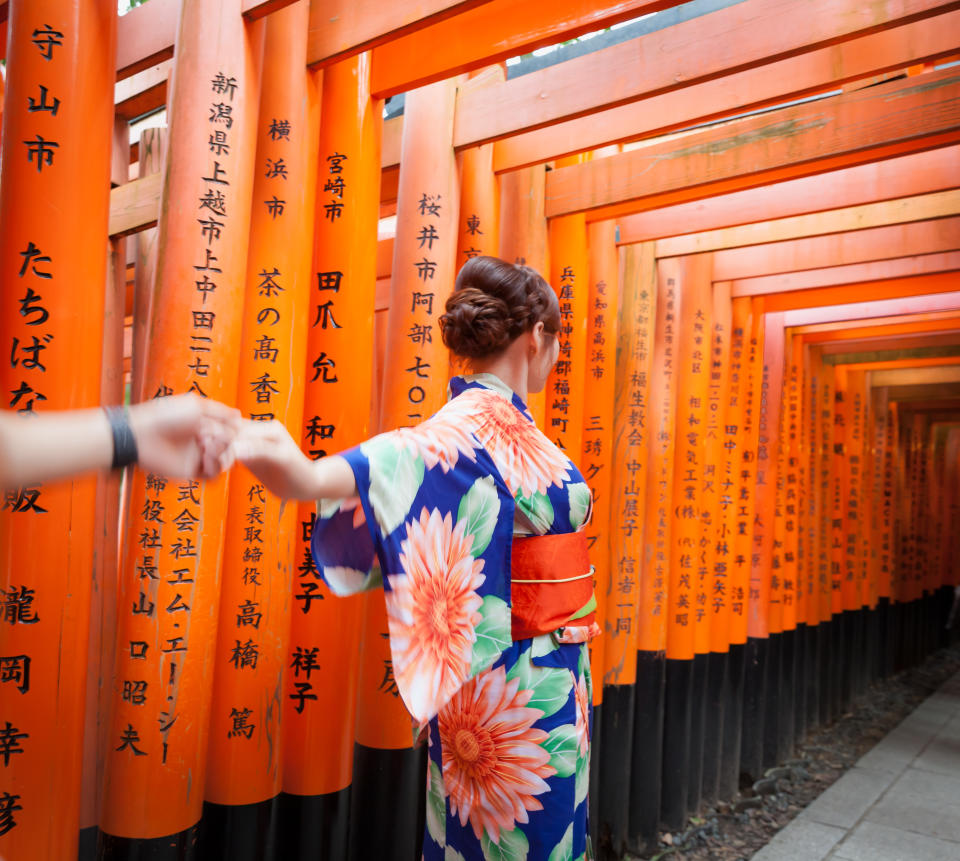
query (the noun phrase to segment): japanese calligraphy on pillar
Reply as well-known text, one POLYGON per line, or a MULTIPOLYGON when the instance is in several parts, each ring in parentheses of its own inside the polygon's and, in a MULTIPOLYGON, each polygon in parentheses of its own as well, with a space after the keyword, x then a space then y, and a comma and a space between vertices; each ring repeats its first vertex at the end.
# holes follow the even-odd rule
POLYGON ((737 552, 737 537, 746 518, 743 512, 745 501, 742 489, 742 444, 746 403, 749 392, 749 367, 745 361, 747 341, 750 329, 750 300, 744 296, 732 301, 730 349, 726 411, 723 429, 723 448, 725 454, 720 485, 720 519, 723 525, 716 546, 716 569, 727 576, 728 594, 730 644, 746 643, 747 621, 746 607, 749 584, 749 569, 737 552))
POLYGON ((610 539, 610 576, 605 625, 607 636, 604 680, 606 684, 628 684, 635 680, 637 650, 662 650, 662 604, 665 598, 665 584, 655 587, 643 549, 650 539, 646 531, 648 464, 648 446, 656 421, 651 413, 651 370, 654 360, 654 334, 656 325, 657 277, 653 243, 623 246, 621 250, 619 322, 616 343, 607 342, 616 355, 617 367, 614 412, 611 500, 608 520, 610 539))
MULTIPOLYGON (((102 357, 106 255, 102 252, 109 214, 110 140, 113 118, 112 96, 106 94, 113 79, 114 26, 88 4, 19 4, 9 11, 3 127, 4 146, 0 184, 0 277, 4 283, 0 321, 2 407, 27 426, 45 411, 95 407, 100 402, 102 357)), ((0 801, 0 857, 76 857, 82 787, 83 715, 91 599, 91 572, 96 564, 96 479, 85 478, 5 489, 0 506, 0 801)))
POLYGON ((553 441, 576 457, 582 445, 582 420, 586 379, 586 326, 588 314, 589 284, 586 223, 583 214, 553 218, 548 227, 551 265, 551 285, 557 294, 560 310, 559 355, 546 387, 546 433, 553 441))
POLYGON ((672 519, 672 539, 670 551, 669 608, 667 650, 669 658, 692 659, 695 650, 699 655, 709 650, 709 617, 707 613, 708 575, 711 565, 708 558, 712 542, 704 534, 700 504, 705 471, 705 443, 704 434, 707 417, 711 344, 712 290, 709 257, 682 258, 678 263, 679 285, 684 294, 684 304, 678 319, 676 362, 677 384, 675 430, 674 486, 670 515, 672 519))
POLYGON ((729 609, 730 586, 729 567, 729 543, 731 528, 725 515, 730 507, 727 469, 728 465, 726 423, 728 409, 732 309, 729 282, 715 282, 713 286, 713 307, 705 436, 705 465, 702 488, 704 503, 701 507, 705 538, 710 544, 712 566, 708 582, 707 605, 710 616, 710 635, 711 651, 722 653, 728 649, 730 642, 729 609))
MULTIPOLYGON (((178 833, 198 822, 202 805, 209 727, 213 727, 210 691, 216 674, 251 673, 260 661, 256 624, 262 630, 265 617, 252 591, 238 600, 221 619, 225 630, 235 629, 229 663, 218 659, 216 641, 227 505, 227 481, 222 478, 200 483, 134 472, 131 478, 130 546, 121 575, 116 674, 131 685, 118 686, 112 706, 109 752, 105 765, 104 806, 100 826, 106 834, 149 837, 178 833), (163 796, 166 802, 147 811, 129 801, 145 785, 163 796)), ((253 176, 267 171, 265 161, 255 165, 256 110, 259 100, 260 28, 247 29, 236 0, 183 5, 174 60, 175 87, 170 97, 170 122, 158 232, 159 254, 144 376, 144 396, 156 398, 184 392, 234 403, 239 388, 272 400, 280 391, 271 374, 252 392, 250 377, 239 378, 240 355, 253 347, 242 333, 249 227, 253 209, 271 215, 263 198, 252 198, 253 176)), ((255 496, 245 500, 247 538, 228 552, 255 557, 265 534, 255 496)), ((236 715, 227 715, 236 745, 259 727, 250 702, 235 702, 236 715)), ((265 293, 289 286, 277 274, 263 284, 265 293)), ((271 163, 278 189, 283 184, 282 169, 271 163)), ((256 412, 270 412, 270 403, 261 403, 256 412)))

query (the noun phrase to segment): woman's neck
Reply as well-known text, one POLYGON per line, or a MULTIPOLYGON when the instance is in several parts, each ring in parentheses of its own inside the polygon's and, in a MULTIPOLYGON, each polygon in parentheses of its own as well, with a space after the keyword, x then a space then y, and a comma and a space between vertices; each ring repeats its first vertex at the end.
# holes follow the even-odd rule
POLYGON ((522 401, 526 402, 528 393, 528 367, 526 345, 521 343, 522 339, 518 338, 501 353, 494 357, 472 363, 472 370, 476 373, 484 373, 491 374, 497 377, 515 393, 522 401))

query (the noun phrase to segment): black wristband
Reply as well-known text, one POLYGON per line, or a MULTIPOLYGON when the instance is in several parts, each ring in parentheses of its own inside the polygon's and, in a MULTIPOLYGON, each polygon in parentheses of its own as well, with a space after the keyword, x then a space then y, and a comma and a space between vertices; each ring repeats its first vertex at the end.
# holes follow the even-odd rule
POLYGON ((136 441, 130 426, 127 411, 124 407, 103 407, 110 426, 113 443, 113 455, 111 469, 121 468, 137 462, 138 456, 136 441))

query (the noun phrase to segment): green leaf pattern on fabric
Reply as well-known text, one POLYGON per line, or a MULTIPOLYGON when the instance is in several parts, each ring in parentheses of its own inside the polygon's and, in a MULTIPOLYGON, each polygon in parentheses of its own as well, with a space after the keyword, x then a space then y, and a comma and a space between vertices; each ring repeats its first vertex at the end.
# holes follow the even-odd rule
POLYGON ((529 845, 526 835, 519 828, 508 831, 501 830, 498 842, 494 842, 485 830, 481 839, 481 844, 485 860, 490 861, 526 861, 529 845))
POLYGON ((493 476, 486 476, 476 480, 459 505, 457 523, 463 523, 466 534, 472 535, 474 540, 470 550, 471 555, 475 558, 479 558, 490 543, 496 526, 500 510, 500 500, 493 476))
POLYGON ((579 530, 585 522, 589 511, 591 496, 589 487, 584 483, 579 482, 568 486, 569 493, 570 519, 571 528, 575 531, 579 530))
POLYGON ((535 666, 530 659, 532 653, 528 650, 519 656, 517 663, 506 673, 507 680, 519 679, 521 689, 532 690, 533 694, 526 707, 540 709, 547 718, 560 710, 569 698, 573 684, 573 677, 567 668, 541 667, 535 666))
POLYGON ((426 819, 427 829, 432 839, 442 847, 446 845, 446 813, 445 790, 441 768, 429 759, 429 784, 426 807, 426 819))
POLYGON ((547 495, 540 493, 536 493, 528 497, 518 493, 515 499, 516 506, 532 525, 536 534, 542 534, 548 532, 554 522, 555 514, 552 503, 547 495))
POLYGON ((511 628, 510 609, 506 602, 495 596, 489 595, 484 597, 479 611, 482 618, 476 629, 476 639, 473 645, 471 659, 471 675, 475 675, 490 666, 511 643, 511 628))
POLYGON ((425 468, 422 458, 386 434, 375 438, 361 445, 361 451, 368 457, 370 479, 369 500, 377 521, 384 534, 391 534, 411 513, 411 507, 423 481, 425 468))
POLYGON ((550 764, 556 770, 558 778, 568 777, 575 773, 576 766, 578 745, 575 724, 563 724, 552 729, 547 738, 541 745, 551 756, 550 764))
POLYGON ((573 824, 571 823, 568 827, 562 838, 556 845, 548 857, 548 861, 573 861, 572 853, 573 851, 573 824))

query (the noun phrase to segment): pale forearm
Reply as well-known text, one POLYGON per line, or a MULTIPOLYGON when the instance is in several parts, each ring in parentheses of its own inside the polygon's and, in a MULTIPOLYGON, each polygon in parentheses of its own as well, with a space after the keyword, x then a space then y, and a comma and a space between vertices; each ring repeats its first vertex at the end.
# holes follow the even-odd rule
POLYGON ((55 412, 26 416, 9 413, 0 413, 0 482, 4 490, 56 480, 70 476, 109 467, 113 456, 113 442, 108 420, 102 409, 92 409, 66 412, 55 412))

